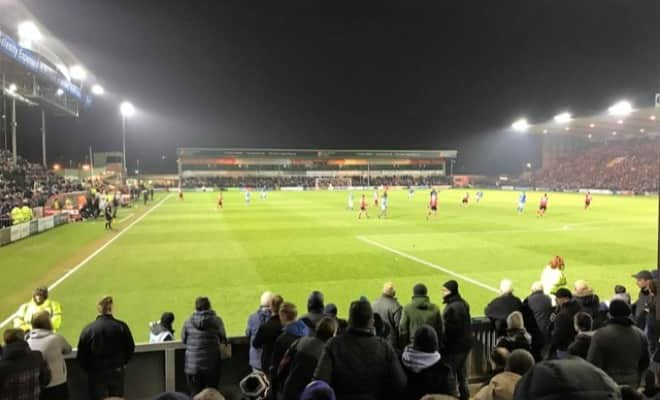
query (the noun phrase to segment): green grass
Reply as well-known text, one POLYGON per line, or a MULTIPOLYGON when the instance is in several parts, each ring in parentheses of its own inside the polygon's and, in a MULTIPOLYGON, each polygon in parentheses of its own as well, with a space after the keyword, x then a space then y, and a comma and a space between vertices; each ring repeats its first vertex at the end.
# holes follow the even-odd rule
MULTIPOLYGON (((347 192, 271 192, 266 202, 254 195, 250 206, 245 206, 241 192, 225 193, 225 210, 215 211, 216 193, 188 193, 182 203, 174 195, 54 290, 51 297, 62 302, 64 312, 63 335, 75 342, 82 327, 95 317, 95 303, 104 293, 115 296, 116 316, 129 322, 137 341, 147 341, 148 321, 157 319, 163 311, 174 311, 177 329, 192 311, 195 296, 208 295, 232 335, 243 335, 248 315, 256 309, 262 290, 275 291, 299 306, 299 314, 305 311, 307 294, 314 289, 323 291, 327 302, 335 302, 344 317, 350 301, 362 295, 375 299, 385 281, 393 280, 402 303, 408 302, 413 285, 422 281, 428 286, 432 302, 441 303, 440 286, 452 276, 356 239, 361 236, 497 288, 500 278, 511 278, 523 298, 552 255, 559 254, 566 259, 568 280, 587 279, 604 300, 611 296, 614 283, 624 284, 632 293, 636 292, 631 273, 656 267, 657 198, 639 198, 596 196, 589 212, 582 209, 582 194, 551 194, 549 212, 543 219, 535 216, 539 193, 531 193, 525 215, 515 215, 517 192, 486 191, 483 202, 462 209, 459 204, 463 191, 441 191, 438 219, 425 220, 428 191, 419 191, 411 201, 404 190, 390 193, 390 217, 384 221, 376 218, 358 220, 356 212, 345 211, 347 192)), ((52 282, 74 264, 65 264, 100 245, 99 238, 106 236, 101 222, 70 225, 0 249, 3 278, 0 283, 2 317, 11 313, 29 296, 34 285, 52 282)), ((472 315, 480 315, 493 293, 459 279, 462 293, 472 306, 472 315)))

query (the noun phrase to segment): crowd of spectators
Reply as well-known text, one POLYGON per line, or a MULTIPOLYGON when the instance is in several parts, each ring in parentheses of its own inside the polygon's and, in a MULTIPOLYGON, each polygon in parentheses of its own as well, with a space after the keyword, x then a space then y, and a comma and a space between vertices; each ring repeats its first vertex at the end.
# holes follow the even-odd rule
MULTIPOLYGON (((294 304, 271 292, 264 293, 255 312, 248 317, 246 332, 250 342, 249 361, 252 372, 240 384, 246 398, 275 400, 324 399, 401 399, 405 400, 476 399, 657 399, 660 359, 655 312, 656 283, 651 271, 641 271, 634 276, 640 291, 633 305, 624 287, 617 284, 611 296, 602 292, 603 302, 584 279, 570 285, 557 285, 547 292, 541 282, 535 282, 526 298, 518 298, 511 280, 502 280, 498 294, 483 310, 497 336, 490 355, 491 377, 478 388, 468 386, 466 362, 473 345, 470 304, 461 296, 458 281, 451 280, 431 292, 422 282, 412 288, 410 301, 400 304, 393 283, 386 282, 379 298, 372 302, 362 296, 348 307, 348 322, 337 318, 337 306, 327 303, 321 291, 311 291, 304 314, 294 304), (441 308, 432 301, 433 296, 445 304, 441 308)), ((4 347, 0 353, 0 399, 68 399, 64 357, 72 349, 64 338, 54 332, 49 313, 43 310, 33 316, 30 331, 9 328, 4 334, 4 347)), ((98 302, 98 317, 82 330, 78 344, 77 360, 88 377, 88 399, 95 400, 124 395, 124 372, 136 349, 129 326, 113 316, 114 298, 107 296, 98 302)), ((184 321, 180 337, 185 347, 185 373, 190 393, 163 393, 158 399, 223 399, 218 391, 222 360, 232 356, 223 320, 205 296, 195 299, 193 313, 184 321)), ((173 313, 164 313, 161 320, 151 324, 151 342, 174 340, 173 313)))
POLYGON ((603 144, 594 145, 577 154, 568 155, 557 160, 549 166, 536 171, 533 175, 531 183, 538 187, 545 187, 557 190, 573 190, 583 188, 629 191, 640 193, 648 192, 657 193, 660 173, 660 140, 655 139, 616 141, 603 144))
MULTIPOLYGON (((200 188, 204 187, 211 188, 259 188, 278 189, 284 187, 302 187, 306 189, 313 189, 317 187, 317 178, 310 176, 294 176, 260 177, 243 176, 239 177, 212 176, 210 177, 188 177, 183 179, 182 184, 183 188, 200 188)), ((336 187, 349 185, 354 187, 363 186, 421 186, 446 185, 450 182, 448 177, 437 175, 431 176, 394 175, 390 176, 373 176, 368 179, 364 176, 352 176, 333 178, 322 178, 322 185, 326 188, 329 183, 336 187)))

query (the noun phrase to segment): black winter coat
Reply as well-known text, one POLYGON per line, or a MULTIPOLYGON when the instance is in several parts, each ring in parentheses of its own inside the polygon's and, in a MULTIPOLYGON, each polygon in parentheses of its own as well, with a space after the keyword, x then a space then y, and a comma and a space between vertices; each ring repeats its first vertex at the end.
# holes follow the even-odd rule
POLYGON ((295 353, 292 359, 289 369, 289 373, 284 383, 282 392, 284 400, 299 400, 302 393, 305 387, 313 378, 313 374, 326 343, 315 337, 304 337, 299 339, 295 346, 295 353))
POLYGON ((40 351, 31 351, 29 345, 24 341, 18 341, 6 345, 2 351, 0 361, 0 400, 27 399, 38 399, 41 391, 49 382, 51 378, 50 370, 40 351))
POLYGON ((213 310, 207 310, 205 311, 195 311, 190 318, 185 321, 181 333, 182 341, 185 346, 185 359, 184 370, 186 374, 192 375, 201 372, 214 370, 219 367, 220 359, 219 344, 227 341, 224 325, 222 319, 216 315, 213 310))
POLYGON ((377 400, 389 398, 395 398, 402 393, 406 386, 406 377, 394 348, 387 340, 375 336, 370 332, 349 327, 347 332, 330 340, 322 354, 314 374, 314 378, 325 381, 334 389, 337 400, 377 400))
POLYGON ((126 323, 116 319, 111 315, 99 315, 95 321, 85 327, 81 333, 77 348, 77 358, 82 368, 87 371, 105 371, 124 367, 132 357, 135 349, 134 341, 130 330, 126 323))
POLYGON ((576 335, 573 319, 575 314, 581 311, 580 305, 573 299, 561 306, 552 323, 551 328, 550 353, 552 356, 557 351, 566 351, 568 347, 573 341, 576 335))
POLYGON ((568 346, 568 350, 569 354, 582 358, 586 360, 591 342, 593 331, 588 333, 578 333, 575 337, 574 341, 568 346))
POLYGON ((489 303, 485 309, 484 313, 492 322, 498 336, 502 336, 505 335, 507 327, 506 319, 513 311, 522 311, 522 303, 520 299, 512 294, 508 293, 497 297, 489 303))
POLYGON ((451 294, 444 298, 445 306, 443 310, 443 315, 445 331, 443 351, 444 354, 453 353, 464 353, 469 351, 472 347, 473 338, 471 324, 471 318, 469 306, 461 297, 459 294, 451 294))
POLYGON ((601 312, 600 307, 600 301, 598 296, 594 294, 583 296, 576 296, 575 299, 582 309, 582 311, 588 313, 592 318, 593 322, 592 329, 595 330, 599 328, 606 322, 605 313, 601 312))
POLYGON ((430 367, 419 372, 415 372, 405 367, 404 368, 407 378, 407 385, 402 399, 407 400, 418 400, 427 394, 443 394, 458 397, 457 385, 457 381, 452 367, 441 360, 430 367))
POLYGON ((551 298, 542 291, 532 292, 524 301, 524 305, 527 306, 532 313, 536 322, 538 328, 546 340, 547 341, 550 336, 551 315, 553 311, 552 302, 551 298))
POLYGON ((257 349, 262 349, 262 370, 267 373, 269 373, 271 366, 273 353, 275 342, 281 333, 283 328, 278 315, 274 315, 264 324, 259 327, 253 340, 252 345, 257 349))

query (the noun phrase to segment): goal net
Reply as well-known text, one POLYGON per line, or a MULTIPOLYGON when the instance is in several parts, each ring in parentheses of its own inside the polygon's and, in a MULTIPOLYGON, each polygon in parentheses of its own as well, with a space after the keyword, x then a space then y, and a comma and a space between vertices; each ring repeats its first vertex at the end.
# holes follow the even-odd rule
POLYGON ((331 190, 339 188, 346 188, 352 186, 352 181, 350 177, 328 177, 324 178, 316 178, 315 184, 316 190, 331 190))

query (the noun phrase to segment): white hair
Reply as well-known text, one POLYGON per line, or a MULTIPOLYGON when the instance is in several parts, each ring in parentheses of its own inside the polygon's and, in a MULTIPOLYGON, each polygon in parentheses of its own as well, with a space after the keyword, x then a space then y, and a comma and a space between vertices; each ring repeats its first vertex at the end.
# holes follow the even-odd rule
POLYGON ((532 283, 531 290, 532 292, 543 291, 544 289, 542 282, 538 281, 532 283))
POLYGON ((504 280, 501 280, 499 289, 501 294, 505 294, 512 293, 513 291, 513 283, 511 280, 507 279, 502 279, 504 280))
POLYGON ((270 304, 274 295, 271 291, 265 291, 261 296, 260 301, 260 305, 265 307, 270 306, 270 304))

